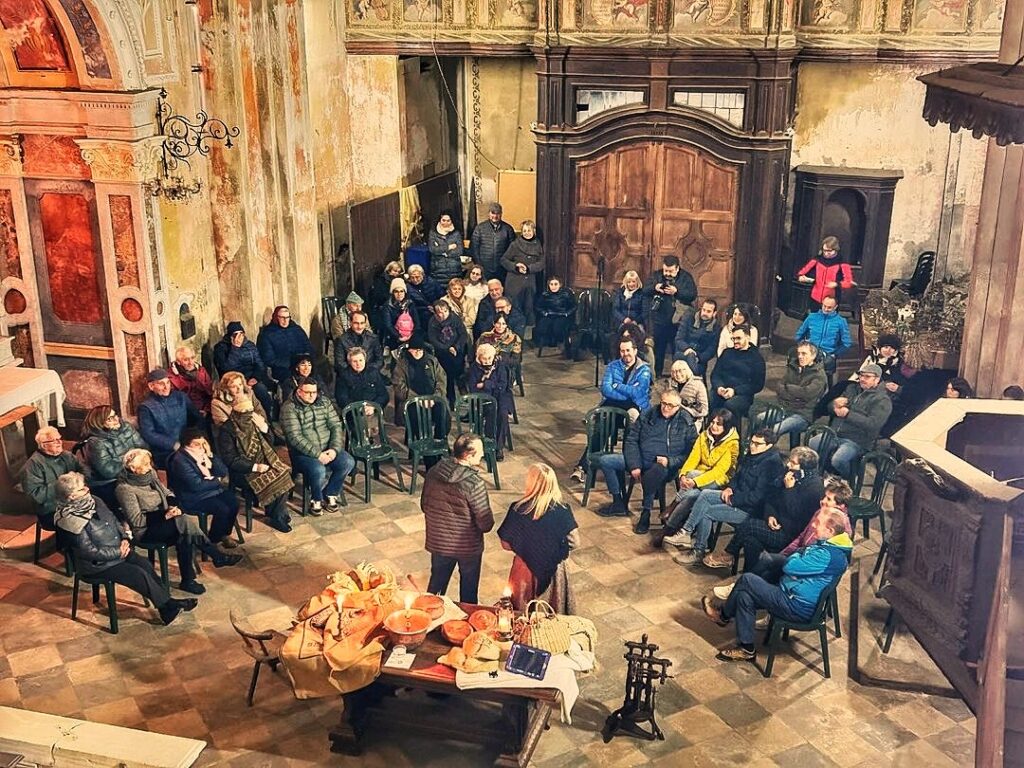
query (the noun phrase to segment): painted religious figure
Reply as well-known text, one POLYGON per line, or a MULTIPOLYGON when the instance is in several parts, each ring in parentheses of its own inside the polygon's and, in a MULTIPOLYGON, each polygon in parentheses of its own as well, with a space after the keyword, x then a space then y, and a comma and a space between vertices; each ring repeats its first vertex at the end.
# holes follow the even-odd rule
POLYGON ((56 24, 42 0, 0 0, 0 24, 3 28, 0 32, 13 50, 15 61, 20 70, 66 71, 70 68, 56 24))
POLYGON ((967 13, 967 0, 917 0, 915 13, 914 30, 920 30, 959 31, 965 29, 967 13))
POLYGON ((585 5, 586 27, 602 29, 617 28, 642 29, 646 27, 648 16, 648 0, 590 0, 585 5))
POLYGON ((429 22, 440 21, 442 17, 439 0, 405 0, 404 17, 405 21, 425 23, 429 22))
POLYGON ((613 0, 612 11, 613 21, 619 21, 623 19, 627 19, 633 21, 641 21, 640 13, 644 10, 647 4, 647 0, 613 0))
POLYGON ((497 7, 498 25, 505 26, 522 26, 527 25, 531 26, 536 22, 537 12, 537 3, 533 0, 506 0, 497 7))
POLYGON ((675 4, 674 28, 711 27, 734 27, 738 24, 737 4, 736 0, 681 0, 675 4))
POLYGON ((363 23, 386 22, 390 20, 390 7, 387 0, 353 0, 353 6, 354 21, 363 23))
POLYGON ((852 11, 844 0, 816 0, 803 3, 801 7, 801 21, 803 26, 826 27, 835 27, 844 25, 850 17, 852 11))

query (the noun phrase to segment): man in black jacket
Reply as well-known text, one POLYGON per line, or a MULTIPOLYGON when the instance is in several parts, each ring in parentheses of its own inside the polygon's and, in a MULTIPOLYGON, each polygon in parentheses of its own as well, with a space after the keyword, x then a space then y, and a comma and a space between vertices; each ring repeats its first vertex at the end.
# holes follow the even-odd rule
POLYGON ((353 402, 364 401, 377 403, 383 410, 391 398, 385 381, 379 369, 368 367, 366 350, 361 347, 353 347, 348 351, 346 367, 338 371, 335 387, 336 400, 339 410, 353 402))
POLYGON ((643 497, 641 513, 633 529, 634 533, 641 535, 649 532, 649 523, 653 502, 668 480, 678 472, 693 446, 697 435, 691 415, 681 407, 681 401, 678 391, 669 388, 661 394, 659 405, 645 411, 627 433, 623 451, 625 467, 634 481, 640 480, 643 491, 643 497))
POLYGON ((762 552, 779 552, 802 532, 818 509, 824 493, 824 484, 817 470, 818 454, 804 445, 790 450, 782 483, 782 487, 769 501, 765 508, 765 517, 750 517, 739 525, 722 555, 712 553, 705 556, 702 563, 711 568, 731 568, 734 560, 742 550, 745 554, 744 571, 750 570, 756 565, 762 552))
POLYGON ((377 335, 369 329, 368 315, 361 311, 355 311, 350 317, 350 327, 337 338, 334 343, 334 363, 335 371, 339 374, 348 367, 348 352, 354 348, 363 348, 365 355, 366 367, 380 371, 384 363, 381 343, 377 335))
POLYGON ((655 351, 655 376, 662 376, 664 359, 667 351, 672 349, 677 330, 674 318, 677 306, 687 307, 693 303, 697 295, 696 285, 691 275, 681 268, 678 258, 672 254, 663 258, 662 269, 650 275, 643 289, 645 301, 645 316, 649 317, 648 328, 653 336, 655 351))
POLYGON ((750 334, 748 326, 737 326, 731 334, 733 347, 725 350, 720 354, 711 376, 710 411, 723 408, 732 412, 738 423, 746 415, 752 404, 754 396, 764 388, 766 371, 765 362, 758 349, 750 341, 750 334))
POLYGON ((738 526, 750 517, 762 518, 768 497, 779 489, 784 470, 781 458, 774 448, 775 437, 772 429, 762 429, 751 435, 748 453, 741 458, 736 472, 726 488, 721 490, 703 490, 694 504, 690 515, 679 532, 664 539, 665 543, 687 550, 674 557, 677 563, 691 565, 702 562, 707 552, 708 542, 713 522, 721 522, 738 526))
POLYGON ((686 311, 679 323, 674 344, 674 360, 682 360, 687 363, 693 373, 699 377, 703 377, 708 363, 716 356, 720 333, 720 328, 717 318, 717 302, 712 298, 707 298, 702 303, 698 313, 691 309, 686 311))
POLYGON ((489 205, 488 219, 478 224, 472 232, 470 248, 474 261, 483 267, 485 278, 504 280, 505 272, 500 263, 501 258, 516 237, 515 232, 511 226, 502 220, 502 207, 497 201, 489 205))

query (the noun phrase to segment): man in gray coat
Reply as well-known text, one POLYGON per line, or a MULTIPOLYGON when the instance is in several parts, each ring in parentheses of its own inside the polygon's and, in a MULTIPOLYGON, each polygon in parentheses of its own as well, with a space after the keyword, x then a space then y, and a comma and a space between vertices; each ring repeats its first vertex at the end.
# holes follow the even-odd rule
POLYGON ((470 433, 456 437, 452 456, 445 457, 427 472, 422 490, 421 505, 425 518, 426 550, 431 553, 431 573, 427 591, 434 594, 444 594, 457 564, 459 569, 460 587, 460 602, 477 604, 483 549, 483 535, 493 529, 494 521, 485 485, 476 468, 484 456, 481 438, 470 433))
POLYGON ((485 278, 504 280, 505 272, 500 263, 501 258, 516 237, 514 230, 510 225, 502 220, 502 206, 497 201, 489 205, 488 219, 478 224, 474 229, 471 236, 471 253, 475 262, 483 266, 485 278))
MULTIPOLYGON (((857 373, 857 381, 849 384, 840 396, 830 401, 827 406, 832 415, 830 424, 840 438, 839 446, 831 456, 831 465, 840 476, 847 479, 851 478, 857 460, 869 449, 892 412, 892 401, 884 387, 879 387, 883 370, 877 364, 869 363, 862 366, 857 373)), ((819 451, 820 439, 816 437, 810 441, 810 447, 819 451)))

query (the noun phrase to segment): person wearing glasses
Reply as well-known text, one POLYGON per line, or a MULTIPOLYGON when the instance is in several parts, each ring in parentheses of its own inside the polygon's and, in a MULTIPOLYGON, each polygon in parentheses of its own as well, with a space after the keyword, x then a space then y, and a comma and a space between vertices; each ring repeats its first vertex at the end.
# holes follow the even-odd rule
POLYGON ((128 421, 123 421, 110 405, 94 406, 85 416, 80 438, 85 441, 85 472, 91 493, 102 499, 106 506, 116 512, 119 508, 115 492, 116 482, 123 468, 123 457, 134 448, 149 448, 139 433, 128 421))
POLYGON ((737 424, 746 416, 753 402, 754 397, 764 388, 766 373, 765 361, 758 349, 752 342, 751 329, 747 326, 739 326, 732 331, 732 347, 722 352, 711 374, 710 408, 714 410, 724 408, 732 413, 737 424))
MULTIPOLYGON (((870 363, 861 367, 857 374, 857 381, 849 383, 841 395, 834 398, 826 405, 831 416, 830 425, 840 438, 838 446, 830 458, 831 465, 840 477, 849 480, 859 458, 870 449, 892 412, 892 401, 884 387, 879 386, 882 380, 882 368, 876 364, 870 363)), ((812 449, 819 450, 820 439, 817 435, 808 443, 812 449)))
POLYGON ((269 367, 274 380, 280 382, 290 375, 293 356, 303 353, 312 354, 312 348, 305 330, 300 326, 292 321, 291 312, 287 306, 281 305, 274 309, 270 322, 260 330, 257 340, 257 347, 264 363, 269 367))
POLYGON ((722 522, 737 526, 751 516, 762 516, 770 494, 780 487, 784 469, 778 451, 774 450, 775 438, 772 428, 755 431, 750 439, 748 452, 740 459, 736 472, 725 488, 701 490, 689 516, 678 532, 665 537, 663 542, 683 549, 674 558, 679 564, 690 565, 702 562, 706 554, 713 522, 722 522))
POLYGON ((81 464, 73 454, 65 450, 59 431, 55 427, 47 426, 38 430, 35 436, 37 450, 28 458, 23 469, 22 489, 35 503, 40 525, 43 530, 51 531, 55 530, 53 518, 57 503, 56 494, 56 479, 67 472, 82 472, 81 464))

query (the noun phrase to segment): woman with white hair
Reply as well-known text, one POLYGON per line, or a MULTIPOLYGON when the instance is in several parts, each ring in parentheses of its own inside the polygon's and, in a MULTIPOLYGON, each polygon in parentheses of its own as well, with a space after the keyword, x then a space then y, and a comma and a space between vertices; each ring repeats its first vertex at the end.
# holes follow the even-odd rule
POLYGON ((642 289, 643 285, 638 273, 634 270, 629 270, 624 274, 621 287, 617 289, 613 295, 612 304, 612 327, 617 328, 627 321, 638 324, 642 326, 644 321, 642 289))
POLYGON ((709 401, 706 387, 703 380, 693 374, 689 366, 685 361, 678 360, 673 363, 670 373, 669 387, 677 391, 681 399, 682 408, 693 416, 695 427, 699 433, 702 429, 704 420, 709 412, 709 401))
POLYGON ((510 417, 514 410, 513 375, 511 367, 505 359, 498 355, 495 347, 488 343, 482 343, 477 347, 475 360, 470 367, 467 379, 469 394, 486 394, 494 397, 497 402, 496 424, 492 428, 489 419, 485 426, 485 431, 493 434, 496 444, 496 456, 498 461, 504 461, 504 447, 507 443, 510 417))
POLYGON ((170 624, 182 610, 190 611, 198 605, 195 599, 174 600, 163 585, 148 561, 133 551, 129 532, 117 520, 101 499, 90 494, 83 475, 77 472, 71 472, 58 477, 56 485, 57 510, 54 517, 56 525, 69 536, 76 571, 83 576, 102 577, 136 591, 155 605, 164 624, 170 624))

